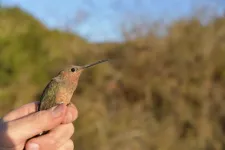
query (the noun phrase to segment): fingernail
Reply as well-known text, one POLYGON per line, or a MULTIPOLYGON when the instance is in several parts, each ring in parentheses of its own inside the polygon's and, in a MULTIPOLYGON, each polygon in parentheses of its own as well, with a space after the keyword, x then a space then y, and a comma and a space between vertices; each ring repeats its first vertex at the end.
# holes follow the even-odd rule
POLYGON ((53 108, 52 114, 54 118, 60 117, 63 111, 63 104, 61 104, 53 108))
POLYGON ((32 143, 28 145, 28 150, 39 150, 39 145, 35 143, 32 143))
POLYGON ((68 122, 72 122, 73 118, 72 114, 69 112, 68 111, 66 118, 67 123, 68 122))

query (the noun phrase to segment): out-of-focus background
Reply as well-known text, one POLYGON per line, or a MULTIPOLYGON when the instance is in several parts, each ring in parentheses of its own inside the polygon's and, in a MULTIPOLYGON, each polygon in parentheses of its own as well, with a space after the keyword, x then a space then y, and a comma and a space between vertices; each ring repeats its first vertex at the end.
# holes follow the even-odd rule
POLYGON ((225 150, 225 144, 225 4, 224 0, 123 0, 66 0, 62 1, 56 0, 41 0, 37 1, 25 0, 2 0, 0 11, 0 115, 2 116, 9 111, 26 103, 37 100, 48 82, 64 67, 70 64, 83 65, 100 59, 111 58, 112 62, 99 65, 85 71, 81 76, 78 88, 73 96, 73 100, 79 111, 79 118, 75 123, 76 132, 73 137, 76 149, 81 150, 186 150, 225 150))

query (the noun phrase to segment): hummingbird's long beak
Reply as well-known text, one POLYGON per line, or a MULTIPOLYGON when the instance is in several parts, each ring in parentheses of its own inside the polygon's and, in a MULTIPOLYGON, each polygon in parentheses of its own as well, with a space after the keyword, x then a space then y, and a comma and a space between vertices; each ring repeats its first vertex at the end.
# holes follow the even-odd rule
POLYGON ((86 65, 82 66, 79 70, 82 70, 96 65, 101 63, 109 61, 109 59, 103 59, 105 60, 100 60, 96 62, 86 65))

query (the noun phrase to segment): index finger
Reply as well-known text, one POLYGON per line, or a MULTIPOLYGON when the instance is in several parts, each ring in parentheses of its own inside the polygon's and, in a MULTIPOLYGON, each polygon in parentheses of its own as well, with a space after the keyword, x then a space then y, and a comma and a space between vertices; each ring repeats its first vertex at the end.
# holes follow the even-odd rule
POLYGON ((38 109, 39 101, 34 101, 36 102, 32 102, 24 105, 14 110, 13 110, 7 114, 1 119, 6 122, 18 119, 28 115, 37 111, 38 109))
POLYGON ((68 106, 67 109, 67 111, 62 123, 65 124, 70 123, 77 119, 78 115, 78 111, 75 105, 71 102, 68 106))

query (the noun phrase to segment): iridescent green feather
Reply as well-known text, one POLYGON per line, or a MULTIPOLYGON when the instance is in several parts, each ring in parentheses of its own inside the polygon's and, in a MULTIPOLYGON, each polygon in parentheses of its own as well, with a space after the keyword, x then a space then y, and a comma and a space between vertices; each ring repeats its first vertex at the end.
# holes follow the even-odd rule
POLYGON ((38 111, 39 110, 45 110, 50 108, 56 105, 57 105, 55 101, 56 99, 56 94, 58 90, 60 85, 59 84, 60 82, 56 79, 58 78, 53 78, 45 88, 40 98, 40 103, 38 111))

